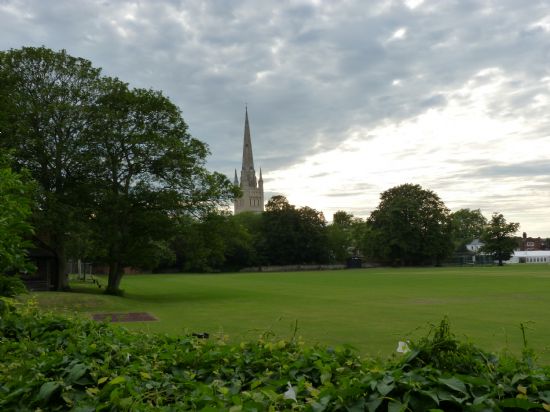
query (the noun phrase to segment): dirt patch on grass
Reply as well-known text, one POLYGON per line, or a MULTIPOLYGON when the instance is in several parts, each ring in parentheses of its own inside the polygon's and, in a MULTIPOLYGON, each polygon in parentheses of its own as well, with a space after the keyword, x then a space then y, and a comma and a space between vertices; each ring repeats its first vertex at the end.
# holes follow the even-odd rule
POLYGON ((98 313, 92 314, 92 319, 96 321, 124 322, 134 322, 153 321, 157 321, 158 319, 152 315, 146 312, 132 312, 128 313, 98 313))

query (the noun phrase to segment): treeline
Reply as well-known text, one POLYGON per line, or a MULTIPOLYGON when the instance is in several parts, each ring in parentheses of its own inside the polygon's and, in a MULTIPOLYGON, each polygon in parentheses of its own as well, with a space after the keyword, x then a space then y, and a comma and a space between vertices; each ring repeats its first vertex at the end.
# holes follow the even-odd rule
POLYGON ((200 272, 237 270, 249 266, 344 263, 353 256, 389 265, 437 265, 477 236, 485 242, 485 251, 501 261, 507 259, 516 243, 510 238, 519 225, 507 222, 497 213, 488 223, 479 210, 464 209, 452 214, 435 193, 412 183, 398 186, 382 193, 380 204, 365 221, 344 211, 337 212, 329 225, 322 213, 312 208, 292 206, 284 196, 275 196, 268 202, 264 213, 233 215, 221 211, 241 192, 224 175, 206 170, 207 145, 191 135, 179 109, 159 91, 132 88, 117 78, 105 76, 87 60, 44 48, 25 48, 0 52, 0 165, 3 181, 0 185, 0 273, 29 271, 22 250, 32 244, 54 254, 57 262, 56 290, 68 287, 65 264, 70 258, 93 262, 107 268, 109 275, 107 293, 117 293, 125 267, 152 270, 176 270, 200 272))
POLYGON ((242 213, 234 216, 230 213, 217 211, 206 215, 199 219, 189 218, 179 222, 178 233, 172 240, 165 260, 153 269, 159 271, 170 270, 198 272, 233 271, 248 267, 274 265, 345 264, 355 259, 386 265, 440 265, 455 254, 469 254, 466 245, 475 239, 481 239, 485 244, 481 252, 491 255, 498 260, 508 260, 517 244, 513 235, 518 229, 518 223, 507 223, 502 214, 495 214, 488 221, 479 210, 461 209, 453 213, 448 209, 435 193, 413 184, 405 184, 390 189, 381 194, 381 202, 366 220, 343 211, 337 211, 329 225, 322 212, 309 207, 295 207, 283 196, 275 196, 269 200, 263 213, 242 213))

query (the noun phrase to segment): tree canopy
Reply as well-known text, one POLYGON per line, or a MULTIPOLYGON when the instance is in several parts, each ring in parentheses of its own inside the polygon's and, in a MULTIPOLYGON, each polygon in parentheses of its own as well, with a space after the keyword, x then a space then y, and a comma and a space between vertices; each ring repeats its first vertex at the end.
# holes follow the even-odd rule
POLYGON ((464 249, 467 244, 475 239, 479 239, 488 222, 479 209, 472 210, 467 208, 462 208, 451 214, 451 218, 453 227, 453 237, 456 250, 464 249))
POLYGON ((490 254, 498 261, 499 266, 502 266, 504 260, 509 260, 517 246, 517 242, 513 235, 516 233, 519 228, 519 223, 507 222, 502 213, 494 213, 489 223, 485 228, 479 239, 484 243, 480 250, 481 251, 490 254))
POLYGON ((3 146, 14 150, 17 165, 28 169, 40 186, 40 203, 34 218, 40 238, 55 251, 59 261, 59 288, 66 287, 65 268, 67 242, 78 226, 84 225, 91 229, 96 243, 95 258, 109 265, 109 292, 117 293, 124 265, 141 264, 144 257, 171 233, 171 220, 179 215, 207 213, 219 204, 230 201, 236 194, 235 188, 225 176, 205 170, 205 159, 209 153, 206 145, 190 136, 179 109, 158 91, 131 88, 120 80, 104 76, 88 60, 71 57, 64 51, 57 52, 41 47, 0 52, 0 77, 2 90, 0 128, 3 146))
POLYGON ((80 214, 78 204, 87 192, 85 188, 87 165, 90 143, 90 111, 97 103, 99 92, 100 70, 92 67, 90 61, 70 56, 64 51, 57 52, 44 48, 24 48, 0 53, 0 93, 3 97, 0 101, 0 130, 2 147, 13 150, 16 168, 26 168, 39 185, 38 205, 33 216, 37 237, 55 251, 59 262, 56 288, 67 288, 67 281, 64 275, 66 258, 65 250, 74 222, 80 214))
POLYGON ((452 251, 452 236, 449 210, 435 193, 413 184, 405 184, 389 189, 381 194, 381 203, 371 214, 368 220, 370 230, 367 249, 371 257, 380 261, 397 265, 415 265, 431 263, 438 264, 452 251))
POLYGON ((316 263, 327 263, 329 259, 328 247, 326 235, 326 221, 322 213, 309 207, 297 208, 289 203, 285 196, 274 196, 268 201, 265 211, 262 216, 263 254, 268 264, 281 265, 316 263))

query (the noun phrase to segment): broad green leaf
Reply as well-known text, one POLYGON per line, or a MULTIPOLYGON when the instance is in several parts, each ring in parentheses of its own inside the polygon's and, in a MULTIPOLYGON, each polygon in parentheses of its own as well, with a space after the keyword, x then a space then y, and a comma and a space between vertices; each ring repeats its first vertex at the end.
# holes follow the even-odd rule
POLYGON ((59 382, 50 381, 45 383, 41 386, 41 387, 37 396, 37 400, 42 401, 47 401, 55 391, 59 389, 61 386, 59 382))
POLYGON ((395 385, 394 383, 388 384, 387 384, 383 382, 379 382, 376 386, 377 391, 383 396, 385 396, 389 393, 394 389, 395 385))
POLYGON ((114 385, 124 383, 126 380, 127 379, 123 376, 118 376, 109 382, 109 385, 114 385))
POLYGON ((535 403, 530 401, 526 399, 516 398, 509 398, 503 400, 499 402, 499 406, 509 408, 518 408, 524 410, 536 409, 540 409, 540 404, 535 403))
POLYGON ((467 389, 465 385, 462 381, 455 377, 450 377, 452 378, 440 378, 437 380, 441 383, 454 390, 462 393, 466 395, 468 394, 467 389))
POLYGON ((324 372, 323 374, 322 372, 320 379, 322 384, 327 384, 325 383, 330 382, 332 376, 331 372, 324 372))
POLYGON ((70 368, 68 372, 67 381, 69 383, 73 383, 80 379, 83 375, 87 372, 88 368, 85 364, 77 363, 70 368))
POLYGON ((527 378, 528 378, 529 375, 521 373, 518 373, 513 376, 510 384, 513 385, 514 385, 518 382, 527 378))
POLYGON ((96 387, 88 387, 90 388, 86 388, 86 393, 91 396, 95 396, 98 392, 99 394, 99 389, 96 387))
POLYGON ((262 381, 258 380, 253 381, 250 385, 250 388, 253 389, 261 385, 262 383, 262 381))
POLYGON ((383 399, 381 398, 376 398, 366 403, 367 408, 369 412, 375 412, 382 402, 383 399))
POLYGON ((418 392, 426 396, 427 396, 433 400, 438 406, 439 404, 439 399, 436 393, 430 390, 422 390, 418 392))
POLYGON ((392 400, 388 405, 388 412, 401 412, 405 411, 407 406, 406 404, 402 404, 401 402, 392 400))

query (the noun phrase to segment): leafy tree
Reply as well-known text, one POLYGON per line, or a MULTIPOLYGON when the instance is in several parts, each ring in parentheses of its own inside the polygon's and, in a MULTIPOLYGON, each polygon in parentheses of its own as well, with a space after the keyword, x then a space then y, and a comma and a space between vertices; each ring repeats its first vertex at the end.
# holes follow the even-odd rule
POLYGON ((221 203, 230 201, 235 194, 233 186, 225 176, 217 173, 209 173, 205 168, 205 160, 208 153, 207 145, 191 137, 178 108, 159 92, 140 89, 129 89, 126 84, 115 79, 104 79, 102 83, 103 93, 94 112, 94 159, 91 163, 93 180, 93 213, 91 217, 95 230, 95 237, 101 247, 100 258, 109 264, 109 277, 107 293, 117 293, 125 265, 143 267, 151 258, 151 253, 158 255, 161 240, 168 239, 175 234, 174 217, 190 213, 198 214, 207 213, 221 203))
POLYGON ((80 232, 83 224, 92 231, 96 247, 93 254, 109 265, 108 293, 118 293, 124 265, 149 266, 167 251, 164 241, 174 234, 173 220, 183 214, 202 214, 233 198, 237 193, 225 175, 207 172, 205 165, 208 147, 190 136, 179 109, 159 92, 139 89, 130 90, 124 82, 100 75, 100 69, 93 68, 89 61, 69 56, 65 51, 55 52, 42 47, 8 51, 0 54, 0 129, 2 146, 14 149, 17 167, 26 167, 39 184, 39 202, 34 218, 39 238, 56 252, 59 263, 58 290, 67 287, 65 268, 67 246, 72 234, 80 232))
POLYGON ((183 219, 178 235, 174 243, 176 252, 178 256, 179 265, 181 270, 195 272, 212 272, 228 270, 236 270, 250 265, 254 254, 251 235, 235 216, 225 212, 216 211, 206 215, 199 219, 189 218, 183 219))
POLYGON ((338 226, 344 228, 350 227, 353 223, 354 222, 354 218, 353 214, 345 212, 346 211, 339 210, 333 214, 333 224, 338 226))
POLYGON ((327 233, 331 259, 335 262, 344 262, 351 257, 358 255, 363 242, 362 235, 365 223, 362 219, 356 218, 351 214, 344 211, 337 211, 333 216, 333 222, 327 228, 327 233))
POLYGON ((438 264, 452 251, 452 228, 448 209, 436 194, 429 190, 424 190, 420 185, 404 184, 390 189, 381 194, 381 201, 377 209, 373 211, 368 220, 370 228, 367 247, 370 256, 383 262, 401 265, 416 265, 430 263, 438 264))
POLYGON ((489 223, 485 228, 480 238, 483 245, 480 249, 481 252, 487 253, 493 255, 494 259, 498 260, 500 266, 502 266, 504 260, 509 260, 517 246, 517 239, 513 236, 519 228, 519 223, 508 223, 502 214, 494 213, 489 223))
POLYGON ((34 233, 29 221, 31 211, 34 186, 28 181, 28 176, 14 172, 8 164, 9 160, 7 156, 0 154, 0 275, 10 272, 20 272, 31 270, 32 266, 27 261, 26 250, 30 245, 28 238, 34 233))
POLYGON ((90 120, 89 111, 96 103, 99 94, 98 85, 100 70, 92 67, 89 61, 69 56, 65 51, 55 52, 43 47, 39 48, 26 47, 0 53, 0 141, 2 147, 14 150, 16 170, 27 169, 38 183, 39 196, 33 219, 37 237, 54 251, 58 259, 57 289, 62 289, 68 286, 65 274, 66 248, 73 223, 80 218, 79 203, 84 202, 86 195, 85 185, 88 156, 90 120))
POLYGON ((263 254, 269 264, 283 265, 315 263, 326 263, 329 259, 328 245, 326 234, 326 222, 322 213, 314 209, 307 207, 297 208, 289 203, 285 196, 273 196, 266 205, 266 211, 262 214, 263 254))
POLYGON ((249 266, 258 266, 266 263, 265 256, 261 253, 265 249, 264 244, 265 239, 263 238, 262 227, 263 218, 262 213, 258 213, 250 211, 245 212, 233 216, 233 220, 237 223, 236 224, 242 227, 249 237, 251 255, 248 257, 250 258, 246 265, 249 266))
POLYGON ((460 209, 451 214, 451 218, 453 227, 453 238, 455 246, 455 250, 460 250, 465 248, 465 245, 472 241, 472 240, 480 238, 483 231, 488 222, 479 209, 473 210, 465 208, 464 209, 460 209))

